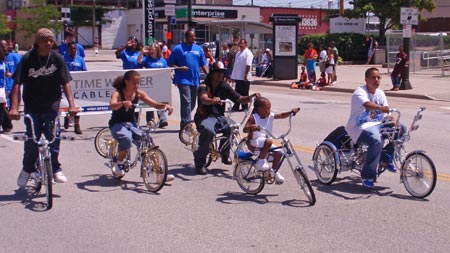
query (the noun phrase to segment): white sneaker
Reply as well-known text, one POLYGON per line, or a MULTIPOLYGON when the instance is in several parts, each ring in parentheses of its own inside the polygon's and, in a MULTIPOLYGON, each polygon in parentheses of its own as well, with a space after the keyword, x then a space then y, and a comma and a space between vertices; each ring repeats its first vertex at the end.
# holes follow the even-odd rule
POLYGON ((275 172, 277 173, 274 173, 274 177, 275 177, 276 184, 280 184, 284 183, 285 179, 279 172, 275 172))
POLYGON ((337 81, 333 81, 331 84, 331 86, 338 84, 337 83, 337 81))
POLYGON ((54 181, 58 183, 66 183, 67 181, 67 177, 64 175, 62 171, 58 171, 60 172, 54 173, 53 178, 54 176, 54 181))
POLYGON ((270 169, 270 167, 268 163, 267 163, 265 159, 258 159, 254 165, 255 166, 257 170, 262 171, 266 171, 270 169))
POLYGON ((123 169, 123 165, 116 164, 116 166, 114 166, 112 170, 113 174, 113 176, 117 178, 121 178, 121 177, 125 176, 125 171, 123 169))
POLYGON ((167 182, 173 181, 175 178, 173 174, 167 174, 166 181, 167 182))
POLYGON ((17 179, 17 185, 20 187, 25 187, 27 183, 31 173, 29 173, 23 170, 22 169, 17 179))

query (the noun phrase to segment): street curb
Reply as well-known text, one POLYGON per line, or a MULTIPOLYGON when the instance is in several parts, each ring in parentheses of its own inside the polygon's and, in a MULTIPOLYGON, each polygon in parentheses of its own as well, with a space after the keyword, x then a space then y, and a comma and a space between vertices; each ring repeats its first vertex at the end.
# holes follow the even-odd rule
MULTIPOLYGON (((385 91, 386 96, 393 97, 410 98, 414 99, 429 100, 444 101, 448 101, 441 99, 437 99, 429 95, 411 94, 400 93, 392 91, 385 91)), ((286 83, 280 83, 274 82, 269 80, 269 81, 256 80, 251 83, 254 85, 263 85, 268 86, 285 87, 290 88, 290 84, 286 83)), ((327 86, 322 88, 322 91, 338 92, 347 93, 353 93, 355 89, 344 88, 340 88, 331 86, 327 86)))

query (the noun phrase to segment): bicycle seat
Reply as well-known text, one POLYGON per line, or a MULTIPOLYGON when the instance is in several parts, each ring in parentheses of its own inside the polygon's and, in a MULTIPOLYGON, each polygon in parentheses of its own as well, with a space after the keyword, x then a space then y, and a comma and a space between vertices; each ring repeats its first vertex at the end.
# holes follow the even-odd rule
POLYGON ((247 152, 239 150, 238 152, 237 150, 237 155, 239 159, 244 160, 252 160, 251 158, 253 155, 253 153, 249 152, 247 152))

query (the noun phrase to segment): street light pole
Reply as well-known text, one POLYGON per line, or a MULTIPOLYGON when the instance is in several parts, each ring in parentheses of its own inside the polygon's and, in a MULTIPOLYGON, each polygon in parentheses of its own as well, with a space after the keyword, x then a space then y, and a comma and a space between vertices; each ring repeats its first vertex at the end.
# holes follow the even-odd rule
MULTIPOLYGON (((409 80, 409 68, 410 64, 408 64, 404 73, 403 74, 402 82, 400 86, 400 90, 405 90, 412 89, 412 86, 409 80)), ((410 38, 408 37, 409 38, 404 37, 403 40, 403 44, 404 50, 409 59, 410 59, 410 38)), ((405 7, 411 7, 411 0, 405 0, 405 7)))

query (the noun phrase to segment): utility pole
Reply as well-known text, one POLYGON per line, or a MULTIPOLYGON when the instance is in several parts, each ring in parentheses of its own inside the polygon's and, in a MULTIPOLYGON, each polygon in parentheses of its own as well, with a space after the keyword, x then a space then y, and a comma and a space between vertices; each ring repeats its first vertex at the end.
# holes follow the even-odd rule
POLYGON ((188 0, 188 28, 189 30, 193 28, 192 25, 193 27, 192 20, 192 0, 188 0))
MULTIPOLYGON (((409 68, 410 64, 407 65, 404 75, 402 79, 402 82, 400 86, 400 90, 405 90, 412 89, 412 86, 409 80, 409 68)), ((410 38, 408 37, 404 37, 403 40, 403 44, 404 50, 409 59, 411 60, 410 53, 410 38)), ((405 7, 411 7, 411 0, 405 0, 405 7)))
POLYGON ((95 0, 93 0, 92 7, 92 41, 94 46, 94 41, 96 36, 95 35, 96 19, 95 11, 96 7, 96 3, 95 0))

